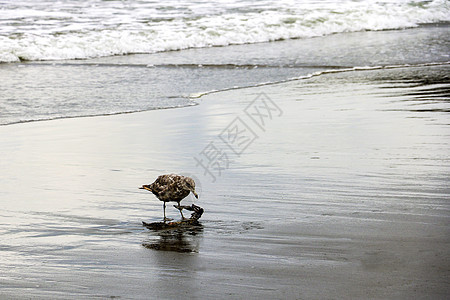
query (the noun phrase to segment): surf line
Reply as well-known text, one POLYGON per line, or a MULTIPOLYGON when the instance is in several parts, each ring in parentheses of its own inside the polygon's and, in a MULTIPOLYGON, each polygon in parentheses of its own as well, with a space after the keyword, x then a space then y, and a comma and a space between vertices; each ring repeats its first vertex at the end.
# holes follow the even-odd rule
POLYGON ((317 72, 311 73, 297 77, 293 77, 281 80, 275 81, 258 83, 253 85, 243 86, 236 86, 217 90, 213 90, 202 92, 190 94, 187 98, 194 99, 198 99, 204 96, 212 94, 226 91, 244 89, 249 88, 266 86, 284 83, 288 82, 295 81, 305 80, 324 75, 331 74, 363 71, 382 70, 406 68, 422 67, 437 66, 441 66, 450 65, 450 60, 445 62, 436 62, 413 64, 386 65, 374 66, 357 66, 349 68, 344 67, 340 69, 335 68, 317 72))

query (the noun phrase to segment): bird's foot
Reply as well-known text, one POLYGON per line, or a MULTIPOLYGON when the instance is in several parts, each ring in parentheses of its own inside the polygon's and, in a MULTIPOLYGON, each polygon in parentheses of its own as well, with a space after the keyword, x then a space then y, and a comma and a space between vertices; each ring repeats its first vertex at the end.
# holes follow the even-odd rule
POLYGON ((164 223, 168 221, 172 221, 174 219, 170 218, 166 218, 168 217, 164 218, 163 219, 164 223))

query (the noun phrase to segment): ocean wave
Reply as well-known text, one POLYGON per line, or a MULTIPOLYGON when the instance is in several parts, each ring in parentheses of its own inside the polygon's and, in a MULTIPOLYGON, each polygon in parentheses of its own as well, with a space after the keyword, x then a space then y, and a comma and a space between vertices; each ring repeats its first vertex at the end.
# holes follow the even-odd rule
POLYGON ((19 61, 85 59, 107 56, 168 51, 195 48, 266 42, 288 39, 308 38, 346 32, 408 28, 426 24, 450 21, 450 8, 447 0, 419 1, 328 1, 324 2, 310 1, 262 1, 259 6, 237 6, 237 0, 214 6, 214 1, 207 6, 202 1, 195 5, 187 1, 185 7, 160 9, 152 6, 144 6, 122 7, 115 1, 91 1, 84 3, 77 13, 71 1, 63 2, 67 7, 59 11, 40 9, 31 4, 23 7, 11 4, 3 7, 0 11, 0 62, 15 62, 19 61), (99 8, 98 5, 116 5, 99 8))

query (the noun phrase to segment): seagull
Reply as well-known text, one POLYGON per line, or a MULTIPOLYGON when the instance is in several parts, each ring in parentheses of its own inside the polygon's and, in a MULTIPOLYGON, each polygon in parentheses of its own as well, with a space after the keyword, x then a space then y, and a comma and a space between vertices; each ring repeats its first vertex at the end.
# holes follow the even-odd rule
POLYGON ((197 199, 198 195, 195 191, 195 182, 192 178, 174 174, 168 174, 166 175, 161 175, 152 183, 148 185, 144 185, 139 189, 144 189, 149 191, 153 193, 160 201, 163 201, 164 221, 165 223, 166 219, 166 213, 165 215, 166 202, 170 202, 170 201, 179 203, 177 208, 180 212, 182 219, 185 219, 182 212, 182 208, 180 208, 180 201, 182 200, 192 192, 197 199))

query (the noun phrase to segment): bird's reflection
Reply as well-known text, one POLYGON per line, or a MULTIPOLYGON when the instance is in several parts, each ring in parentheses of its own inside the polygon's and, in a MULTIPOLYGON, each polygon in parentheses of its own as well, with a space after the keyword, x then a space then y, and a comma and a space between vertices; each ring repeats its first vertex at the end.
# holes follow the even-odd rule
POLYGON ((195 226, 184 227, 173 229, 169 229, 161 230, 154 232, 152 236, 146 241, 142 245, 146 248, 154 250, 164 251, 185 252, 198 252, 200 239, 202 235, 203 229, 202 225, 199 224, 195 226))

